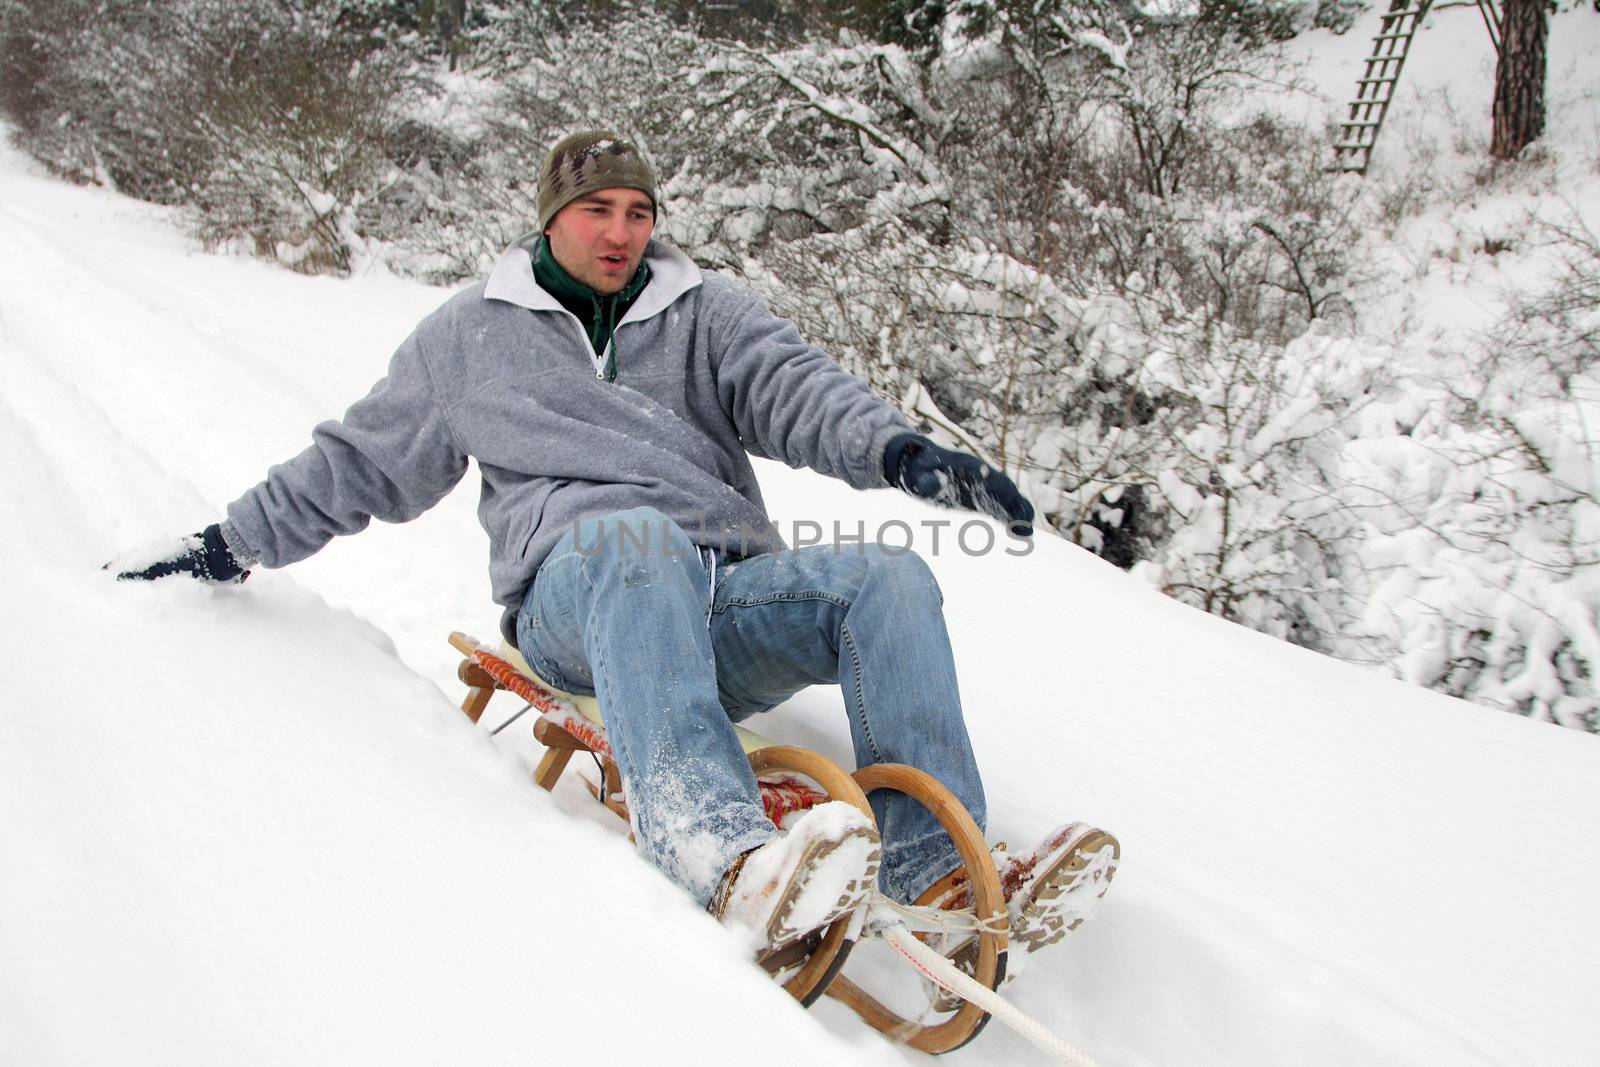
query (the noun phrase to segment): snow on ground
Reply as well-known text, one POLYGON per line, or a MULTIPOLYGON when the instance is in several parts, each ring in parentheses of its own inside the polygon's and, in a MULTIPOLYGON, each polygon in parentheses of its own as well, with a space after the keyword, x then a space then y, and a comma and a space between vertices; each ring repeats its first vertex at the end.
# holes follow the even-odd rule
MULTIPOLYGON (((737 942, 632 855, 621 830, 569 776, 549 797, 526 781, 535 747, 520 724, 493 740, 459 716, 449 629, 494 634, 472 479, 421 521, 342 540, 310 561, 230 589, 118 586, 97 568, 121 548, 197 529, 380 375, 392 347, 445 292, 380 276, 335 282, 193 251, 164 210, 46 180, 9 150, 0 156, 0 456, 0 578, 7 592, 0 642, 0 1065, 544 1062, 744 1063, 777 1047, 796 1063, 916 1063, 829 1002, 805 1014, 738 956, 737 942)), ((1126 859, 1100 918, 1030 966, 1007 995, 1105 1064, 1591 1064, 1600 1054, 1591 990, 1600 985, 1600 864, 1591 843, 1600 814, 1600 739, 1447 700, 1281 644, 1170 602, 1075 548, 1043 539, 1031 556, 971 555, 918 529, 946 595, 972 733, 992 797, 991 836, 1024 845, 1062 818, 1094 820, 1120 835, 1126 859)), ((863 495, 804 472, 760 468, 776 517, 870 529, 945 517, 888 491, 863 495)), ((850 751, 836 691, 812 690, 752 726, 843 759, 850 751)), ((1042 1062, 1029 1045, 993 1026, 952 1064, 1042 1062)), ((876 982, 901 980, 890 963, 866 954, 851 967, 876 982)))

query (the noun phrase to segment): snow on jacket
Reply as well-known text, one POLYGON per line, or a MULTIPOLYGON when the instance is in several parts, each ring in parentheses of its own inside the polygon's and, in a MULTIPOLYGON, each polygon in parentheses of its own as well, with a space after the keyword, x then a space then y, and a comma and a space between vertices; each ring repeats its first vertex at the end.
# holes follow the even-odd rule
POLYGON ((482 477, 479 518, 490 538, 490 576, 494 599, 506 609, 501 628, 512 635, 516 610, 540 563, 567 529, 583 518, 646 505, 663 511, 703 545, 750 555, 782 548, 746 453, 812 468, 862 489, 886 485, 881 459, 890 438, 911 428, 895 408, 802 339, 792 323, 774 316, 758 293, 711 272, 703 275, 683 253, 652 240, 645 251, 653 275, 616 330, 622 358, 615 383, 596 376, 602 365, 576 318, 536 284, 528 245, 519 242, 504 253, 487 279, 460 292, 423 320, 396 352, 384 377, 340 419, 318 424, 310 446, 228 506, 225 532, 249 557, 276 568, 310 556, 335 536, 362 530, 372 518, 408 522, 444 497, 476 458, 482 477))

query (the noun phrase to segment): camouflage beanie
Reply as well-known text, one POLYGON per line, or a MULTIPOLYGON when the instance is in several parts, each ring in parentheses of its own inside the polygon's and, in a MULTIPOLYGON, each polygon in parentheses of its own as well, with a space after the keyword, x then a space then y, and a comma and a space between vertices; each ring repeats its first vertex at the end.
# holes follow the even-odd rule
POLYGON ((608 130, 589 130, 571 134, 560 141, 547 153, 539 172, 537 196, 538 230, 544 231, 552 217, 564 206, 580 196, 607 188, 620 187, 639 189, 650 196, 653 211, 656 205, 656 174, 634 145, 608 130))

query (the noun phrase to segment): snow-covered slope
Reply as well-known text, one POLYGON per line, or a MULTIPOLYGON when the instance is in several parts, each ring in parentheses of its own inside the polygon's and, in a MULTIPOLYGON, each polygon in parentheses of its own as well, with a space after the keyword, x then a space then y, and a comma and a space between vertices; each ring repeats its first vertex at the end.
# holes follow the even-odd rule
MULTIPOLYGON (((494 633, 471 481, 421 521, 343 540, 309 562, 229 590, 115 585, 97 567, 123 546, 196 528, 380 375, 392 347, 444 292, 380 277, 336 282, 193 252, 160 209, 46 180, 8 151, 0 161, 0 620, 0 1065, 559 1062, 734 1063, 780 1052, 787 1063, 914 1063, 831 1002, 805 1014, 738 956, 737 943, 645 865, 570 778, 550 797, 527 783, 533 745, 520 724, 493 741, 458 714, 449 629, 494 633)), ((1092 819, 1120 834, 1126 860, 1100 918, 1034 964, 1009 991, 1018 1004, 1107 1064, 1590 1064, 1600 1055, 1592 992, 1600 983, 1599 739, 1443 699, 1289 647, 1171 603, 1077 549, 1046 538, 1029 557, 967 556, 947 536, 931 560, 946 593, 971 726, 992 799, 991 836, 1022 844, 1064 818, 1092 819)), ((942 517, 891 492, 859 494, 806 473, 763 466, 770 501, 783 522, 917 523, 942 517)), ((816 689, 753 725, 843 759, 849 747, 836 693, 816 689)), ((1034 1050, 995 1026, 951 1063, 1038 1063, 1034 1050)))

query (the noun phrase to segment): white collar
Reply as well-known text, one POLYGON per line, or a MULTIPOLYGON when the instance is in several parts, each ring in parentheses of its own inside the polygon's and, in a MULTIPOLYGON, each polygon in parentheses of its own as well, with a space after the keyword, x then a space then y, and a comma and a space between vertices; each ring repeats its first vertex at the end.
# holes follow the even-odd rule
MULTIPOLYGON (((672 246, 653 239, 647 244, 644 258, 651 270, 650 280, 618 324, 647 319, 663 311, 681 296, 703 282, 700 271, 690 258, 672 246)), ((519 240, 503 253, 490 273, 484 292, 484 299, 503 300, 531 310, 564 310, 555 297, 539 286, 534 276, 530 240, 535 234, 519 240)))

